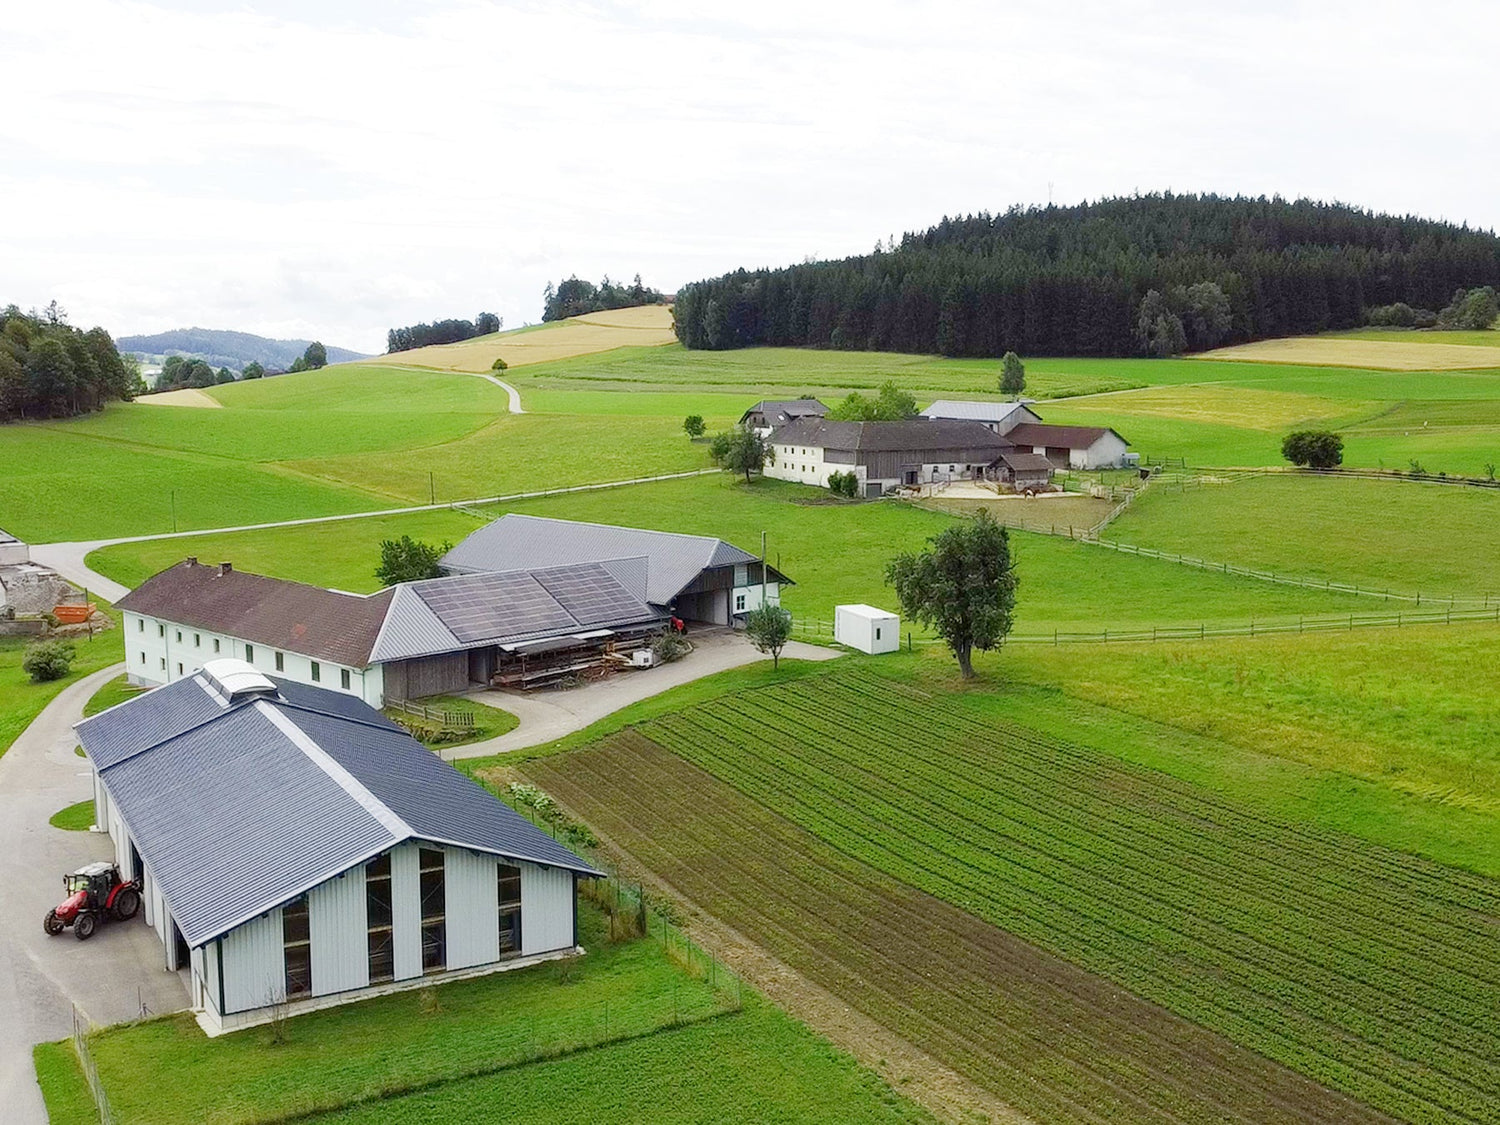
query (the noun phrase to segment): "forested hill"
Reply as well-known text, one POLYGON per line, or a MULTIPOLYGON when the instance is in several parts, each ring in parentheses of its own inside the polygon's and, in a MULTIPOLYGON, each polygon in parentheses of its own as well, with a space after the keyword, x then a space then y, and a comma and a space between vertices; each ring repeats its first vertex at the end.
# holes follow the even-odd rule
POLYGON ((1373 214, 1344 205, 1301 200, 1181 195, 1154 195, 951 219, 862 257, 735 273, 683 286, 676 298, 677 335, 688 347, 718 349, 768 344, 989 357, 1003 354, 1120 356, 1181 351, 1221 344, 1358 326, 1365 308, 1403 302, 1423 309, 1442 308, 1460 287, 1500 285, 1500 241, 1494 234, 1430 220, 1373 214))
MULTIPOLYGON (((285 370, 304 353, 311 341, 272 339, 244 332, 187 328, 152 334, 120 337, 118 344, 119 350, 145 356, 164 356, 177 355, 190 359, 202 359, 213 367, 227 367, 237 371, 253 361, 270 370, 285 370)), ((363 354, 346 349, 326 346, 328 362, 337 363, 366 358, 363 354)))

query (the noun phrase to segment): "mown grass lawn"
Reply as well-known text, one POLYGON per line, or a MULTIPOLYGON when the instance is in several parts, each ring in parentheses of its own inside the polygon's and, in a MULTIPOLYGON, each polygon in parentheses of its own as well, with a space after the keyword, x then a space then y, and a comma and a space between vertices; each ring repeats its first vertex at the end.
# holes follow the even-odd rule
POLYGON ((519 719, 511 713, 501 709, 458 696, 445 696, 424 697, 420 704, 425 707, 475 716, 472 728, 454 728, 468 731, 460 737, 438 737, 443 725, 439 721, 412 714, 394 707, 386 707, 386 715, 410 730, 418 739, 431 748, 452 747, 485 740, 503 735, 519 725, 519 719))
POLYGON ((198 1125, 263 1121, 340 1108, 358 1101, 487 1072, 571 1046, 654 1032, 680 1019, 690 1021, 721 1011, 733 995, 686 974, 651 940, 610 944, 601 914, 580 903, 580 938, 588 953, 576 962, 554 963, 406 992, 317 1012, 287 1021, 285 1042, 277 1043, 266 1026, 208 1040, 188 1013, 104 1029, 90 1036, 90 1048, 119 1121, 198 1125))
POLYGON ((49 818, 49 822, 53 827, 69 831, 85 831, 95 823, 95 812, 94 803, 91 799, 65 807, 49 818))
POLYGON ((47 1108, 50 1125, 98 1125, 99 1117, 82 1070, 70 1040, 37 1044, 33 1048, 33 1060, 37 1079, 47 1108))
POLYGON ((72 640, 76 655, 68 675, 60 680, 38 684, 33 683, 21 665, 28 642, 26 638, 0 638, 0 755, 4 752, 53 698, 70 684, 104 667, 124 659, 123 643, 120 630, 117 626, 97 634, 92 639, 80 638, 72 640))
MULTIPOLYGON (((758 554, 761 531, 768 532, 768 556, 797 583, 783 591, 783 604, 797 616, 831 622, 835 605, 851 602, 894 605, 893 593, 884 581, 885 565, 898 551, 921 549, 926 540, 956 522, 953 516, 897 502, 830 503, 825 491, 765 479, 748 486, 725 474, 509 503, 484 510, 497 516, 506 511, 717 536, 758 554)), ((1369 608, 1350 596, 1272 585, 1119 554, 1048 535, 1015 532, 1012 537, 1022 581, 1017 631, 1081 631, 1340 613, 1369 608)), ((417 538, 437 539, 431 528, 453 526, 457 513, 419 513, 412 516, 352 521, 209 537, 116 545, 89 555, 90 566, 129 585, 190 555, 232 561, 240 568, 364 593, 379 588, 373 573, 380 539, 407 530, 417 538)), ((462 538, 443 530, 443 539, 462 538)))
POLYGON ((1413 482, 1303 476, 1289 473, 1243 480, 1227 485, 1176 492, 1169 487, 1152 488, 1110 527, 1109 537, 1133 544, 1292 575, 1349 583, 1370 589, 1423 595, 1429 599, 1494 594, 1500 605, 1500 491, 1413 482))
POLYGON ((83 710, 84 716, 92 716, 137 696, 146 689, 129 683, 126 675, 122 674, 105 683, 85 704, 83 710))

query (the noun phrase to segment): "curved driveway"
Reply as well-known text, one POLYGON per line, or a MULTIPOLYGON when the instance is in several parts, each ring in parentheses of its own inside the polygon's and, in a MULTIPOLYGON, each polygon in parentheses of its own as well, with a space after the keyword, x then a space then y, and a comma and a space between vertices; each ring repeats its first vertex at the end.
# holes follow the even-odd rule
POLYGON ((113 848, 107 835, 55 829, 47 821, 57 810, 93 796, 88 763, 73 752, 77 742, 71 728, 94 691, 125 669, 121 663, 94 673, 63 690, 0 758, 0 999, 0 1118, 9 1123, 45 1122, 46 1116, 34 1073, 30 1047, 37 1042, 64 1038, 71 1032, 71 1005, 99 1024, 137 1018, 143 1004, 152 1015, 187 1007, 188 995, 177 974, 165 971, 163 950, 153 931, 141 922, 105 925, 86 943, 75 940, 70 931, 53 938, 42 933, 41 918, 62 897, 61 875, 91 861, 112 858, 113 848))

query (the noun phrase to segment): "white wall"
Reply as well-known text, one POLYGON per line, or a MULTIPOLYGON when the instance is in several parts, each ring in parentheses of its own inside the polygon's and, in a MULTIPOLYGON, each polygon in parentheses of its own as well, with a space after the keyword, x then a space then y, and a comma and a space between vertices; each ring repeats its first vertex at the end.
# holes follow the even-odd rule
POLYGON ((264 1006, 285 999, 285 969, 282 912, 277 908, 232 930, 222 937, 225 1008, 226 1014, 264 1006))
POLYGON ((835 610, 834 632, 835 641, 865 653, 876 654, 898 651, 900 642, 900 629, 899 618, 893 614, 874 617, 852 611, 851 607, 837 606, 835 610))
POLYGON ((574 946, 574 881, 572 873, 563 869, 521 863, 522 891, 522 954, 527 955, 549 952, 574 946))
POLYGON ((828 475, 832 472, 856 469, 862 480, 864 470, 853 465, 828 462, 824 460, 824 451, 821 447, 774 444, 772 458, 765 467, 764 476, 826 488, 828 475))
POLYGON ((308 895, 313 995, 324 995, 367 986, 369 982, 368 965, 368 923, 364 864, 360 865, 312 889, 308 895))
MULTIPOLYGON (((497 857, 447 847, 445 867, 447 906, 447 968, 451 970, 494 962, 499 959, 497 857)), ((523 872, 523 926, 524 922, 524 893, 526 876, 523 872)))
MULTIPOLYGON (((282 650, 282 670, 275 667, 276 648, 127 611, 122 617, 128 675, 132 683, 157 686, 197 672, 206 661, 221 658, 247 659, 247 644, 252 653, 250 661, 257 669, 301 683, 314 684, 311 657, 282 650)), ((315 685, 355 695, 376 708, 383 704, 383 675, 378 665, 365 670, 319 660, 319 679, 315 685), (350 688, 342 688, 342 671, 350 672, 350 688)))
MULTIPOLYGON (((732 614, 744 614, 759 608, 762 602, 763 586, 758 584, 737 586, 730 591, 730 606, 732 614)), ((764 585, 764 600, 766 604, 775 606, 780 604, 778 583, 769 582, 764 585)))
POLYGON ((420 883, 418 846, 407 842, 392 849, 392 888, 394 967, 394 978, 398 981, 422 976, 422 962, 420 924, 420 883))

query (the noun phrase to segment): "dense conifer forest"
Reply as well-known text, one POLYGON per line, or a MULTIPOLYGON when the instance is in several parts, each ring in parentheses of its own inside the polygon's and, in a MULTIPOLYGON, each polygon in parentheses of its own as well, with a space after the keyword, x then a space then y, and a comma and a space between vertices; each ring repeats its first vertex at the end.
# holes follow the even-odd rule
POLYGON ((1500 240, 1493 233, 1425 219, 1374 214, 1345 205, 1296 200, 1163 194, 952 218, 860 257, 733 273, 682 287, 675 304, 676 334, 690 348, 719 349, 769 345, 998 357, 1008 350, 1031 355, 1117 356, 1167 354, 1224 344, 1359 326, 1368 308, 1402 302, 1423 309, 1442 308, 1459 288, 1500 284, 1500 240))

